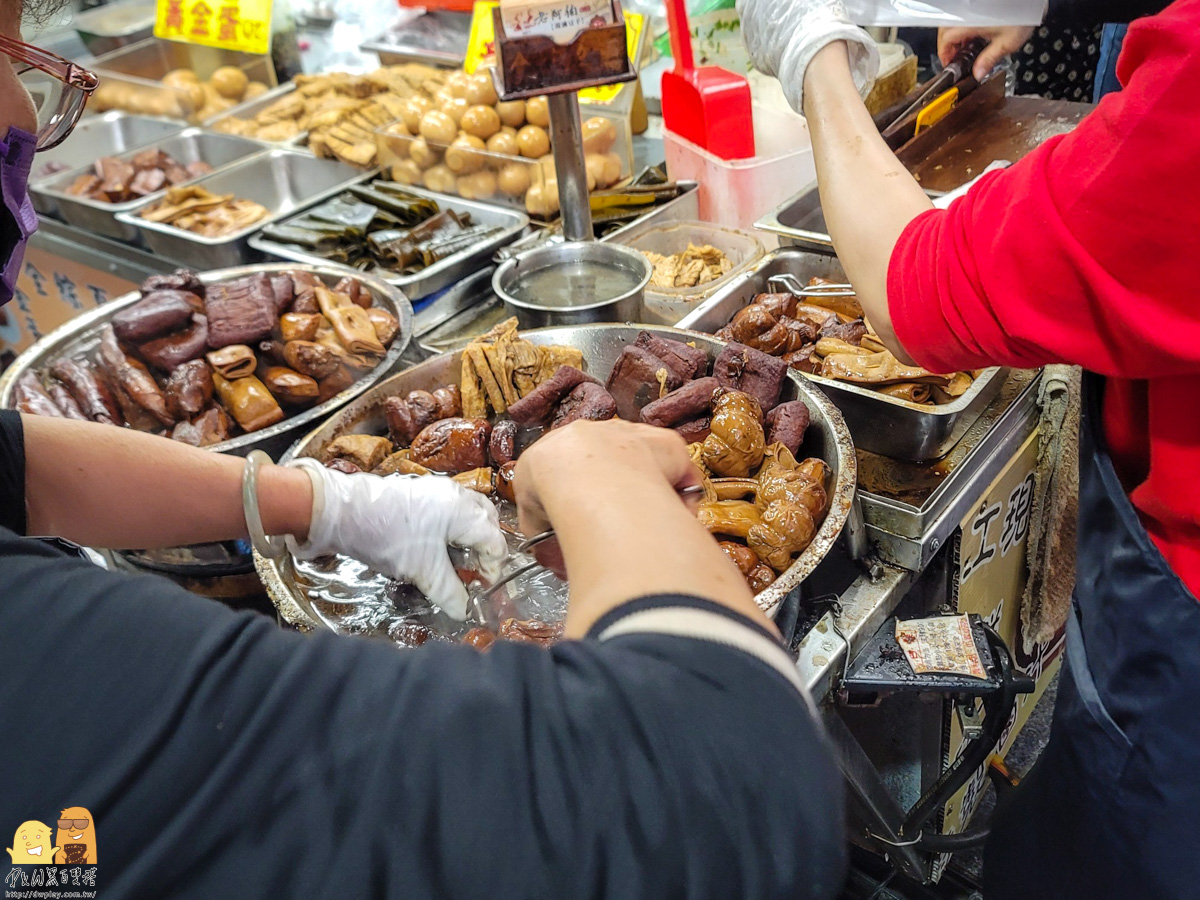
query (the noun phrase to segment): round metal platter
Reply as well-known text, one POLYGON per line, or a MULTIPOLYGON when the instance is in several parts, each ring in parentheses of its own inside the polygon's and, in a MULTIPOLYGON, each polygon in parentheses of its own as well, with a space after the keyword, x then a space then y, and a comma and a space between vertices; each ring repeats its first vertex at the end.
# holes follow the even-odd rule
MULTIPOLYGON (((275 262, 218 269, 198 276, 205 285, 229 281, 248 275, 263 273, 268 275, 295 272, 311 272, 330 285, 347 276, 355 277, 371 292, 375 305, 395 315, 400 324, 400 331, 385 355, 376 366, 334 397, 261 430, 240 435, 204 449, 243 456, 258 448, 276 458, 307 428, 364 392, 395 368, 412 335, 414 314, 411 304, 402 291, 379 278, 343 266, 275 262)), ((12 408, 15 384, 27 371, 43 371, 60 358, 84 355, 92 358, 99 343, 98 330, 118 312, 142 299, 139 290, 114 299, 71 320, 43 337, 19 356, 0 378, 0 408, 12 408)))
MULTIPOLYGON (((811 423, 799 455, 821 457, 831 466, 830 509, 811 544, 775 582, 755 597, 764 613, 774 617, 784 598, 814 570, 836 541, 849 515, 856 485, 856 458, 848 429, 839 412, 821 391, 807 383, 799 374, 790 370, 782 400, 803 399, 811 413, 811 423)), ((323 450, 336 438, 345 434, 387 434, 383 408, 385 399, 419 389, 428 390, 459 383, 461 353, 456 351, 440 355, 382 381, 293 445, 281 458, 281 462, 302 457, 323 458, 323 450)), ((573 346, 582 351, 587 372, 604 382, 622 351, 642 332, 690 343, 708 352, 710 364, 725 344, 711 336, 667 327, 643 327, 625 324, 593 324, 522 331, 520 336, 536 344, 573 346)), ((329 626, 315 609, 297 578, 290 554, 279 560, 267 560, 255 553, 255 564, 269 595, 286 622, 305 630, 329 626)))

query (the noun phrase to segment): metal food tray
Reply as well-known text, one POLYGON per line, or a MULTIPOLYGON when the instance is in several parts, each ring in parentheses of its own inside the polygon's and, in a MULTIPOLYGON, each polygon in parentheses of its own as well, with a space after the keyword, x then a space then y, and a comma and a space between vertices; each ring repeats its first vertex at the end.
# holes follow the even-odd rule
MULTIPOLYGON (((48 179, 41 183, 40 192, 56 204, 60 215, 67 223, 96 234, 131 243, 138 242, 140 234, 136 227, 117 220, 117 214, 138 208, 163 197, 167 189, 121 203, 108 203, 67 193, 67 188, 80 176, 92 170, 95 161, 106 154, 99 154, 86 164, 48 179)), ((108 154, 125 161, 148 149, 159 149, 183 165, 198 161, 206 162, 217 172, 233 163, 267 150, 267 145, 250 139, 214 133, 193 127, 179 131, 174 135, 122 153, 108 154)), ((190 184, 208 175, 202 175, 179 183, 190 184)))
POLYGON ((384 66, 415 62, 440 67, 461 68, 465 59, 468 43, 471 19, 470 14, 432 11, 394 24, 385 31, 361 45, 359 49, 364 52, 376 53, 384 66))
MULTIPOLYGON (((798 247, 815 252, 831 255, 835 253, 821 204, 818 187, 815 182, 757 221, 755 228, 778 236, 780 245, 798 247)), ((941 196, 940 192, 925 191, 931 199, 941 196)))
MULTIPOLYGON (((894 398, 863 387, 814 375, 807 376, 829 396, 845 416, 857 447, 891 458, 917 462, 939 459, 951 450, 1000 390, 1008 370, 1001 368, 984 369, 964 395, 945 405, 918 404, 894 398)), ((678 327, 712 334, 728 323, 739 310, 750 304, 756 295, 771 290, 767 279, 778 274, 790 273, 805 282, 816 276, 844 282, 845 273, 836 257, 794 248, 784 248, 768 254, 754 267, 738 277, 680 321, 678 327)))
POLYGON ((37 156, 30 181, 30 193, 36 212, 53 216, 58 214, 58 202, 43 193, 42 186, 56 181, 66 170, 38 176, 48 162, 60 163, 72 169, 91 164, 96 158, 119 154, 131 149, 140 148, 179 132, 186 126, 177 121, 153 117, 132 115, 121 111, 111 111, 81 120, 67 139, 57 146, 40 152, 37 156))
MULTIPOLYGON (((273 88, 253 99, 242 103, 205 120, 201 123, 204 127, 214 130, 217 123, 229 119, 252 119, 260 112, 297 89, 294 82, 289 82, 283 85, 273 88)), ((252 138, 270 146, 299 148, 307 143, 308 131, 302 131, 288 141, 268 141, 252 138)))
MULTIPOLYGON (((831 468, 830 509, 811 543, 776 581, 755 597, 761 610, 773 617, 787 595, 809 576, 837 541, 853 505, 857 466, 850 435, 840 414, 822 394, 794 373, 784 384, 783 400, 802 398, 812 411, 812 422, 805 438, 804 453, 824 459, 831 468)), ((403 396, 415 389, 429 390, 460 382, 461 352, 444 353, 385 380, 341 410, 290 448, 280 462, 302 457, 318 457, 333 439, 349 433, 385 434, 384 400, 392 396, 403 396)), ((724 346, 719 341, 670 328, 613 324, 596 324, 521 331, 521 336, 535 344, 572 346, 582 350, 586 370, 603 381, 621 353, 644 330, 661 337, 691 342, 706 352, 711 362, 724 346)), ((328 627, 297 584, 290 554, 279 560, 267 560, 255 554, 255 563, 263 583, 282 616, 291 624, 304 629, 328 627)))
POLYGON ((151 203, 117 215, 119 221, 136 227, 152 251, 200 270, 231 266, 257 261, 262 256, 249 246, 249 238, 267 224, 279 221, 301 210, 331 197, 353 184, 373 177, 377 171, 363 171, 340 162, 320 159, 299 150, 275 149, 257 155, 192 182, 217 194, 233 194, 235 198, 252 200, 266 207, 269 216, 243 229, 220 238, 209 238, 193 234, 170 225, 145 221, 138 214, 151 203))
MULTIPOLYGON (((371 269, 373 274, 402 289, 411 300, 415 301, 433 294, 473 273, 488 263, 495 251, 517 239, 529 225, 529 216, 510 208, 472 201, 411 186, 403 185, 404 192, 435 201, 441 209, 470 214, 473 224, 503 226, 504 230, 493 238, 460 251, 411 275, 398 274, 381 269, 371 269)), ((310 253, 299 247, 275 242, 260 233, 251 238, 249 246, 267 255, 314 264, 330 262, 323 257, 310 253)))
MULTIPOLYGON (((411 304, 401 291, 370 275, 352 272, 371 293, 375 305, 395 315, 400 324, 400 331, 380 362, 347 388, 325 402, 300 412, 264 429, 238 436, 204 449, 243 455, 260 448, 276 459, 290 444, 339 407, 361 394, 395 369, 412 336, 414 315, 411 304)), ((22 353, 0 377, 0 408, 12 408, 15 383, 27 372, 44 370, 61 358, 82 355, 93 357, 99 344, 98 329, 120 311, 142 299, 141 291, 133 291, 85 312, 46 335, 22 353)), ((221 283, 252 274, 309 271, 331 286, 348 274, 346 268, 329 264, 313 266, 290 263, 270 263, 202 273, 199 279, 206 285, 221 283)))
POLYGON ((1013 369, 1004 377, 998 394, 948 455, 932 465, 902 462, 859 451, 859 496, 869 540, 881 559, 914 571, 922 571, 963 521, 1038 424, 1038 388, 1041 371, 1013 369))

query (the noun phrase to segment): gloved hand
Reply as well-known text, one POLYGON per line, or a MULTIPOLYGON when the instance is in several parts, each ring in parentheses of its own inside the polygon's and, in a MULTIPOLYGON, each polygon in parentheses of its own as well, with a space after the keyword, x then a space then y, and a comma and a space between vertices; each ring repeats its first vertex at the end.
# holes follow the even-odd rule
POLYGON ((387 576, 412 582, 428 599, 458 621, 465 619, 468 594, 447 553, 448 543, 476 551, 482 576, 494 581, 508 552, 493 503, 444 476, 377 476, 364 473, 349 475, 331 470, 311 459, 301 459, 288 464, 305 470, 314 484, 313 512, 307 542, 302 545, 289 536, 286 545, 299 560, 337 553, 357 559, 387 576))
POLYGON ((790 105, 803 115, 803 93, 805 73, 809 63, 819 50, 834 41, 847 41, 852 75, 861 95, 865 97, 873 85, 879 69, 879 49, 866 32, 851 23, 841 0, 737 0, 743 36, 752 62, 760 72, 778 77, 790 105))

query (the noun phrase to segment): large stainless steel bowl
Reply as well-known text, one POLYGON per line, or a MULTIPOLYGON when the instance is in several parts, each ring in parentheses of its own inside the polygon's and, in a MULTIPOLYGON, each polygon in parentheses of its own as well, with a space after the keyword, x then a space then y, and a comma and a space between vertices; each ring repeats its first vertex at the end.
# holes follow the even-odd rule
MULTIPOLYGON (((805 440, 804 453, 824 459, 832 467, 831 508, 812 543, 776 581, 756 597, 760 608, 773 617, 785 597, 810 574, 833 546, 849 514, 856 484, 856 459, 849 432, 840 414, 824 395, 793 372, 784 390, 784 399, 803 399, 811 411, 812 421, 805 440)), ((296 443, 281 457, 281 462, 300 457, 320 457, 329 443, 345 433, 386 434, 383 406, 386 399, 418 389, 430 390, 459 382, 461 353, 450 351, 386 379, 333 415, 329 420, 296 443)), ((598 324, 522 331, 522 336, 536 344, 568 345, 582 349, 587 371, 603 381, 610 372, 622 350, 644 330, 658 336, 690 342, 708 352, 711 361, 725 345, 711 336, 672 328, 611 324, 598 324)), ((255 555, 255 563, 269 595, 286 621, 305 630, 322 627, 324 622, 298 584, 290 555, 277 562, 255 555)))
MULTIPOLYGON (((200 275, 202 283, 214 284, 257 273, 311 272, 331 285, 347 275, 356 277, 372 294, 375 304, 396 316, 400 324, 400 332, 382 360, 372 369, 343 391, 323 403, 293 415, 274 425, 205 448, 243 456, 256 449, 262 449, 275 459, 308 428, 365 391, 394 369, 412 335, 414 314, 410 303, 402 291, 376 277, 337 265, 309 265, 277 262, 216 270, 200 275)), ((121 296, 73 319, 45 336, 20 355, 0 378, 0 408, 12 408, 15 383, 26 371, 43 371, 60 358, 81 355, 93 357, 99 342, 98 330, 118 312, 142 299, 137 291, 121 296)))

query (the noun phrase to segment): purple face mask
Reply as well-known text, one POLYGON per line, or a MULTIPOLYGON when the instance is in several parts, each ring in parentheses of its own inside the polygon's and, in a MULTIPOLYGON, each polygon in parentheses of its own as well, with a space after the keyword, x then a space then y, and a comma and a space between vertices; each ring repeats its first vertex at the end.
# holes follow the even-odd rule
POLYGON ((3 195, 3 206, 0 210, 0 259, 6 259, 0 278, 0 307, 12 300, 27 242, 37 228, 38 220, 28 192, 28 180, 37 147, 37 139, 35 135, 10 126, 6 136, 0 140, 0 191, 3 195))

